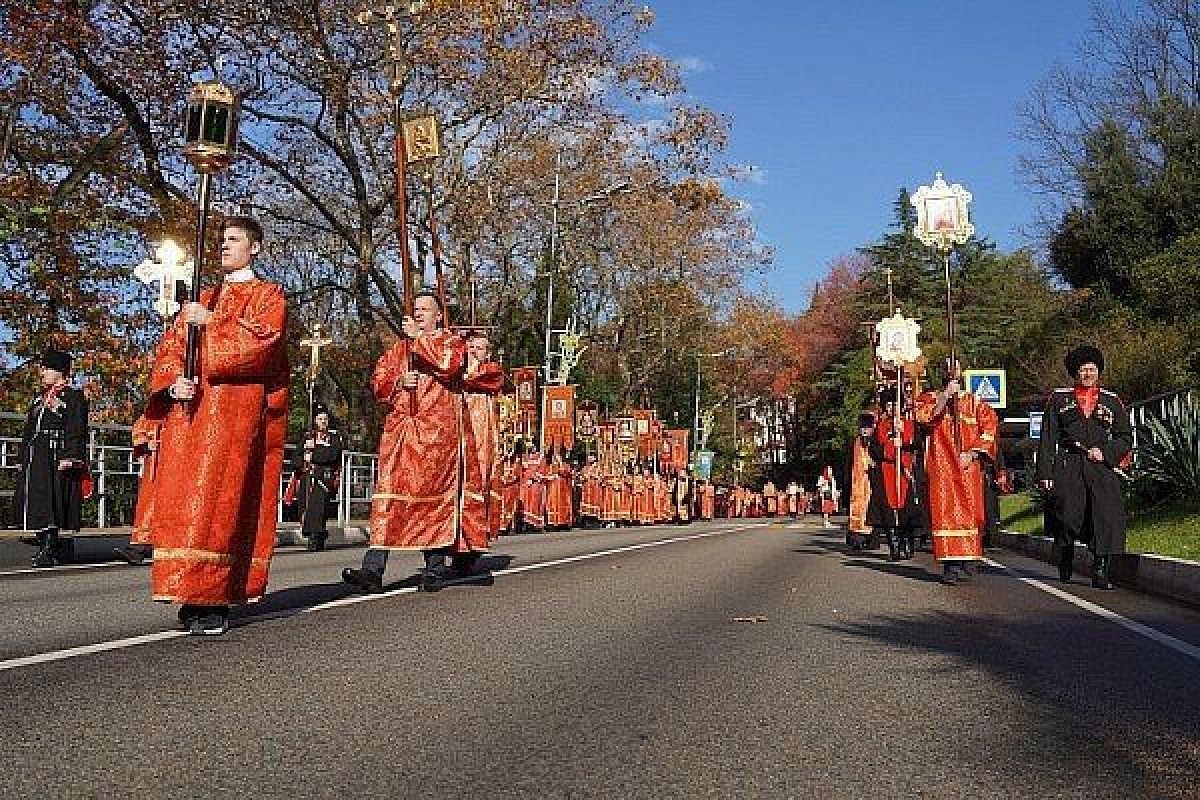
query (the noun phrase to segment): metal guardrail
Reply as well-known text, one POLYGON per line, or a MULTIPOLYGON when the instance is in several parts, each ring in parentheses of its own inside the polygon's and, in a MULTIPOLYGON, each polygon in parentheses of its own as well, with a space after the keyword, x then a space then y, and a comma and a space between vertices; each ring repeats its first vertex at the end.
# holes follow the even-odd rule
MULTIPOLYGON (((89 429, 89 459, 95 483, 95 528, 108 528, 113 514, 114 484, 126 488, 128 497, 136 497, 137 484, 141 474, 141 463, 132 456, 131 427, 105 424, 89 429), (111 444, 104 440, 118 436, 123 443, 111 444)), ((337 509, 337 524, 344 528, 351 519, 361 518, 369 508, 377 475, 377 454, 345 450, 342 456, 342 479, 335 501, 337 509)), ((19 437, 0 435, 0 472, 7 471, 14 473, 18 470, 19 437)), ((288 444, 285 449, 285 468, 281 477, 280 502, 277 511, 277 522, 284 522, 283 492, 292 476, 292 470, 286 467, 298 446, 288 444)), ((0 411, 0 421, 23 421, 25 416, 0 411)), ((12 496, 12 491, 0 490, 0 496, 12 496)), ((132 515, 132 506, 127 510, 132 515)))

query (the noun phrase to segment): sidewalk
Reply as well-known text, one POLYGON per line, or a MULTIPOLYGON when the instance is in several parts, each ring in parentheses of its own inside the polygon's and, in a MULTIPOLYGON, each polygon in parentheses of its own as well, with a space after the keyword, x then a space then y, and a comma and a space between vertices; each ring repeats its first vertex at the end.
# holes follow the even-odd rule
MULTIPOLYGON (((1112 581, 1121 586, 1178 601, 1190 606, 1200 608, 1200 562, 1146 553, 1138 554, 1131 553, 1113 557, 1109 572, 1112 581)), ((1058 561, 1053 538, 1002 531, 996 534, 996 544, 1052 564, 1058 561)), ((1092 557, 1086 546, 1077 543, 1075 547, 1075 571, 1081 575, 1091 575, 1092 557)))
MULTIPOLYGON (((77 533, 61 536, 72 541, 74 549, 74 563, 99 563, 113 560, 112 549, 127 545, 131 531, 130 526, 119 527, 83 529, 77 533)), ((30 535, 23 532, 0 529, 0 567, 27 567, 35 550, 33 546, 23 543, 19 539, 30 535)), ((330 524, 327 545, 331 547, 352 547, 365 545, 368 537, 368 522, 364 520, 351 520, 345 528, 330 524)), ((299 523, 282 523, 277 530, 276 546, 304 545, 307 540, 299 534, 299 523)))

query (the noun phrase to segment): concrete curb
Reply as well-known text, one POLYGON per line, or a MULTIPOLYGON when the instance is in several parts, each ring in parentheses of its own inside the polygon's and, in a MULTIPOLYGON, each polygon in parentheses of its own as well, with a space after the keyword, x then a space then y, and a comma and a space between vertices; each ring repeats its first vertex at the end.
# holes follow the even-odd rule
MULTIPOLYGON (((1200 562, 1150 554, 1125 554, 1113 557, 1110 569, 1110 578, 1118 585, 1177 601, 1200 609, 1200 562)), ((995 535, 995 543, 1003 547, 1052 564, 1057 564, 1057 549, 1052 538, 1001 531, 995 535)), ((1084 544, 1075 543, 1075 564, 1077 573, 1091 575, 1093 557, 1084 544)))

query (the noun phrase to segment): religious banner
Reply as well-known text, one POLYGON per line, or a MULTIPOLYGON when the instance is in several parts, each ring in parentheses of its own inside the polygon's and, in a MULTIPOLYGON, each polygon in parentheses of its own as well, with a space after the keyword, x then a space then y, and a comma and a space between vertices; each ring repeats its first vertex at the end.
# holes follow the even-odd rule
POLYGON ((538 368, 529 366, 511 369, 511 380, 516 389, 517 400, 522 410, 535 411, 537 406, 536 393, 538 368))
POLYGON ((498 398, 499 436, 499 447, 505 451, 512 448, 518 435, 522 432, 518 431, 519 407, 515 394, 501 394, 498 398))
POLYGON ((695 469, 695 478, 702 480, 710 480, 715 456, 715 452, 711 451, 699 451, 696 456, 695 469))
POLYGON ((574 407, 575 385, 549 385, 544 388, 544 399, 545 405, 543 412, 545 439, 544 450, 558 449, 564 451, 572 449, 574 445, 574 431, 575 411, 574 407))
POLYGON ((637 457, 641 459, 652 458, 657 448, 657 441, 654 435, 655 411, 650 409, 635 409, 633 413, 636 425, 637 457))
POLYGON ((514 386, 517 405, 517 419, 514 430, 528 440, 532 438, 536 428, 537 402, 537 382, 538 368, 529 366, 511 369, 510 376, 514 386))
POLYGON ((576 438, 583 442, 590 444, 596 440, 598 427, 598 412, 597 405, 591 401, 584 401, 577 406, 576 413, 576 423, 575 428, 576 438))
POLYGON ((669 441, 671 456, 670 465, 681 470, 687 467, 688 461, 690 429, 669 429, 663 441, 669 441))

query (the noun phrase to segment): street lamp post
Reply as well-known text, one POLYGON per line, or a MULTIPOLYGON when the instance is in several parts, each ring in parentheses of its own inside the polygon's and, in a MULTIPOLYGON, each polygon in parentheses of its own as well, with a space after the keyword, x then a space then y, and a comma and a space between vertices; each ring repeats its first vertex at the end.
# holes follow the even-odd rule
MULTIPOLYGON (((560 214, 562 186, 562 154, 560 150, 556 155, 551 208, 551 231, 549 261, 547 272, 546 317, 545 323, 544 342, 543 387, 549 384, 554 376, 553 352, 552 347, 554 333, 564 333, 553 328, 554 286, 555 275, 558 269, 560 224, 560 214)), ((578 205, 587 205, 609 199, 615 194, 629 191, 628 181, 620 181, 600 191, 574 201, 578 205)), ((545 427, 545 413, 543 408, 539 428, 539 444, 544 447, 545 427)), ((543 388, 543 407, 545 389, 543 388)))
POLYGON ((719 358, 729 355, 732 351, 728 349, 713 353, 695 353, 696 369, 696 374, 694 390, 693 446, 693 461, 699 449, 700 433, 700 395, 701 373, 701 358, 719 358))

